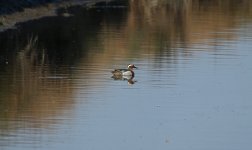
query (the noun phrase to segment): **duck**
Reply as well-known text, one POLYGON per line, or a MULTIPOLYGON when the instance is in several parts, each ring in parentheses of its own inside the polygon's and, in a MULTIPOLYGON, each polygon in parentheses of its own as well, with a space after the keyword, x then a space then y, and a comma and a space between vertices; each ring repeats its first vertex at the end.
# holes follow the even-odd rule
POLYGON ((135 74, 133 70, 134 68, 138 68, 133 64, 129 64, 127 69, 115 69, 115 70, 110 73, 112 73, 114 77, 118 77, 127 76, 134 77, 135 74))

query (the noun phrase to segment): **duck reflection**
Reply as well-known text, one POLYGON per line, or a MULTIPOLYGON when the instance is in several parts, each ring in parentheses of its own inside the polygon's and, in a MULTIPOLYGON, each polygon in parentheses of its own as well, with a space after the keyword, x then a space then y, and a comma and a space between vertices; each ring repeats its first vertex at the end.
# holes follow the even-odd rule
POLYGON ((115 80, 127 81, 129 85, 132 85, 136 83, 138 81, 134 80, 134 76, 130 76, 118 75, 114 75, 111 77, 115 80))

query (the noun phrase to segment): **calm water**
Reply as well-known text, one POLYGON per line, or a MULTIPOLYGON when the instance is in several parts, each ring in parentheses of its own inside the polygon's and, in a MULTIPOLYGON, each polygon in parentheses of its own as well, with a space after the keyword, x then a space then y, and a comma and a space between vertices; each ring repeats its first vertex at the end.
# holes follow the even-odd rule
POLYGON ((104 150, 142 150, 165 149, 190 150, 250 150, 252 146, 252 51, 252 2, 248 0, 241 1, 229 0, 200 1, 196 0, 180 1, 166 1, 159 0, 153 1, 139 0, 128 3, 119 3, 117 7, 103 7, 99 6, 92 8, 74 7, 58 11, 58 17, 48 17, 24 23, 17 24, 16 28, 0 33, 0 110, 0 149, 8 150, 51 149, 66 150, 71 149, 104 150), (116 68, 125 68, 129 63, 133 63, 140 68, 135 71, 136 76, 132 81, 112 79, 110 71, 116 68))

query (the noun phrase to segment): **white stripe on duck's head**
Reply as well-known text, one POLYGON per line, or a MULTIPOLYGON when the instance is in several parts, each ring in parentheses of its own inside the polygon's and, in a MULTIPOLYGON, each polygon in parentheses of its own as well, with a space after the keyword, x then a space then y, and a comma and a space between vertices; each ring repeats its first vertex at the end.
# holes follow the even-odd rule
POLYGON ((127 66, 129 67, 127 68, 132 70, 133 68, 137 68, 134 64, 130 64, 127 66))

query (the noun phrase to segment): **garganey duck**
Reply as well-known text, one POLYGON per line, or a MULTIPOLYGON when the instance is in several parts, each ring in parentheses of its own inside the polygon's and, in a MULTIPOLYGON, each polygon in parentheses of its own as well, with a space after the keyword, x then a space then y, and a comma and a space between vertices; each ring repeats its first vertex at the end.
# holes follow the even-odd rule
POLYGON ((138 68, 133 64, 129 64, 128 67, 128 69, 116 69, 113 71, 112 72, 113 76, 118 77, 127 76, 134 77, 135 74, 133 70, 134 68, 138 68))

